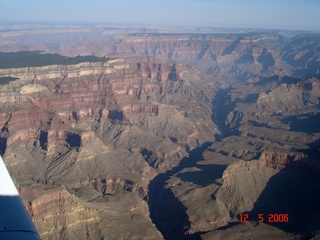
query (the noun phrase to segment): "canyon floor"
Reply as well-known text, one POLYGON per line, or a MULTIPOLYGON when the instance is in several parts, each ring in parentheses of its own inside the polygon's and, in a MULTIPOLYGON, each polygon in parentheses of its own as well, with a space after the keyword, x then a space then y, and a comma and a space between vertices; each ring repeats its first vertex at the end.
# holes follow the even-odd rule
POLYGON ((0 152, 15 182, 24 203, 42 239, 148 239, 152 240, 207 239, 318 239, 320 235, 320 106, 320 33, 265 31, 225 33, 202 33, 211 29, 177 32, 173 29, 156 29, 117 28, 105 26, 86 27, 53 25, 2 26, 0 52, 0 152))

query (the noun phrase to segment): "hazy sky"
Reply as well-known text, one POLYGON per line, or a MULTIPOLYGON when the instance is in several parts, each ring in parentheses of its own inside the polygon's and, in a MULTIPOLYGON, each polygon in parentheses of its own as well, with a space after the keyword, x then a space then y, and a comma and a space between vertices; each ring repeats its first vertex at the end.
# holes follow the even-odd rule
POLYGON ((169 25, 173 26, 184 25, 222 27, 237 27, 270 28, 304 30, 320 30, 320 0, 147 0, 116 0, 112 1, 104 0, 0 0, 0 21, 6 20, 15 21, 36 21, 82 23, 93 23, 97 22, 102 23, 120 23, 169 25))

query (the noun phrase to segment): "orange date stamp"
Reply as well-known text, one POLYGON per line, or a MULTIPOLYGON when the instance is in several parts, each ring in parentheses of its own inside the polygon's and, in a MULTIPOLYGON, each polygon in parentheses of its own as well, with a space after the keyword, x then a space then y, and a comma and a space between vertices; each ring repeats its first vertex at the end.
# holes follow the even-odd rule
MULTIPOLYGON (((255 219, 258 219, 259 222, 270 223, 285 223, 289 222, 289 214, 260 214, 262 213, 258 214, 257 215, 255 219)), ((242 222, 249 222, 249 219, 251 219, 251 215, 249 218, 249 214, 245 213, 241 213, 243 214, 239 214, 239 221, 242 222)))

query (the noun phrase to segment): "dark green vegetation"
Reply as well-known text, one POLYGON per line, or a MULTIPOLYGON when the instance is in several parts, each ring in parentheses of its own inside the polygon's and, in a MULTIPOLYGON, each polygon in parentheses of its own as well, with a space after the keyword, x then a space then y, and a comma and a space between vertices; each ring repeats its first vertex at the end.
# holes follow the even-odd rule
POLYGON ((12 81, 14 81, 18 79, 19 78, 9 77, 0 77, 0 85, 5 85, 12 81))
POLYGON ((50 54, 44 53, 40 51, 24 51, 15 53, 11 52, 8 53, 0 52, 0 69, 12 68, 33 67, 37 67, 51 65, 67 65, 76 64, 84 62, 105 62, 107 59, 94 56, 86 56, 68 57, 62 56, 58 54, 50 54))

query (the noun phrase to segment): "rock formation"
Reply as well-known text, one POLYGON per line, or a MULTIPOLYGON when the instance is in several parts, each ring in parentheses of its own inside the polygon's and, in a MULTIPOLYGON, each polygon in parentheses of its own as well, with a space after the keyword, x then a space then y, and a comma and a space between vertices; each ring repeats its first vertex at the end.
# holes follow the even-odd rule
POLYGON ((179 73, 191 71, 182 66, 170 65, 152 58, 130 57, 124 59, 113 59, 98 63, 81 63, 74 65, 52 65, 40 67, 1 69, 1 76, 5 77, 9 76, 14 80, 3 86, 1 97, 1 114, 2 138, 5 143, 5 157, 8 168, 15 173, 14 177, 24 191, 22 195, 43 238, 67 238, 74 236, 95 239, 99 236, 108 236, 113 239, 119 239, 120 234, 109 235, 107 229, 101 229, 114 217, 119 218, 120 223, 112 222, 110 229, 124 228, 129 227, 121 226, 120 222, 125 221, 133 228, 123 237, 138 236, 146 234, 138 226, 147 224, 153 233, 150 239, 160 235, 150 221, 146 200, 148 183, 157 173, 171 168, 178 163, 180 158, 187 155, 187 150, 211 139, 215 132, 215 124, 211 122, 211 100, 214 95, 213 87, 205 87, 204 79, 196 78, 200 84, 196 87, 190 87, 194 80, 180 78, 179 73), (108 208, 114 208, 112 216, 100 211, 96 211, 95 203, 104 207, 103 203, 115 202, 108 208), (77 213, 83 216, 83 221, 73 223, 77 213), (33 189, 37 189, 36 194, 27 193, 33 189), (77 232, 86 225, 86 231, 77 232), (85 202, 94 202, 90 207, 85 202), (110 217, 99 218, 104 214, 110 217), (196 106, 202 107, 196 112, 196 106), (121 205, 116 203, 118 197, 121 205), (124 210, 122 204, 128 206, 124 210), (45 210, 50 206, 51 211, 45 210))
MULTIPOLYGON (((241 238, 259 237, 293 239, 316 237, 319 230, 319 187, 315 183, 319 181, 319 99, 320 95, 319 34, 303 34, 288 38, 276 33, 218 34, 167 34, 133 31, 94 31, 96 38, 88 37, 87 41, 73 40, 67 44, 67 39, 60 36, 60 28, 57 42, 44 36, 41 43, 32 37, 42 35, 42 31, 9 33, 3 36, 8 42, 2 46, 1 60, 0 67, 0 151, 18 187, 25 204, 42 238, 49 239, 232 239, 231 233, 241 238), (290 223, 258 222, 257 214, 290 214, 290 223), (14 50, 44 50, 55 54, 58 50, 70 57, 40 52, 27 52, 7 53, 14 50), (240 214, 248 214, 249 222, 240 222, 240 214), (25 45, 19 45, 20 37, 27 35, 25 45), (28 64, 21 56, 32 56, 28 64), (94 53, 96 57, 78 57, 94 53)), ((73 36, 71 31, 64 36, 73 36)))

